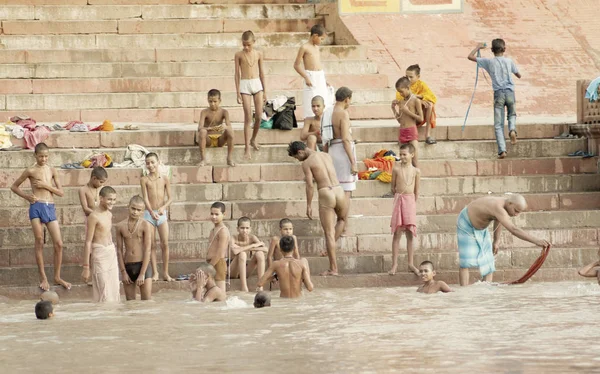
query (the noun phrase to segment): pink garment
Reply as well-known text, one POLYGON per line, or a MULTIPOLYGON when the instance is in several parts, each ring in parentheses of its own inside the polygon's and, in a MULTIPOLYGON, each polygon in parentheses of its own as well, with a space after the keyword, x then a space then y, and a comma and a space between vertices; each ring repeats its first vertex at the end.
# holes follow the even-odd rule
POLYGON ((90 159, 91 163, 90 168, 95 168, 93 167, 99 166, 104 167, 107 161, 107 158, 105 154, 99 154, 92 156, 90 159))
POLYGON ((394 204, 391 220, 391 227, 392 235, 399 228, 406 231, 410 231, 416 238, 416 202, 414 194, 405 194, 395 193, 394 204))
POLYGON ((26 117, 15 116, 10 118, 10 121, 24 128, 32 130, 35 129, 36 125, 36 121, 34 119, 26 117))
POLYGON ((93 290, 93 302, 99 303, 104 302, 120 302, 120 288, 118 264, 116 248, 112 242, 109 246, 104 246, 100 244, 92 243, 92 251, 90 264, 92 268, 91 270, 93 290))
POLYGON ((83 122, 79 121, 70 121, 63 127, 67 130, 71 130, 72 127, 77 124, 83 124, 83 122))
POLYGON ((25 143, 27 149, 34 149, 36 145, 44 141, 50 135, 50 130, 45 126, 37 126, 33 130, 25 129, 24 139, 25 143))

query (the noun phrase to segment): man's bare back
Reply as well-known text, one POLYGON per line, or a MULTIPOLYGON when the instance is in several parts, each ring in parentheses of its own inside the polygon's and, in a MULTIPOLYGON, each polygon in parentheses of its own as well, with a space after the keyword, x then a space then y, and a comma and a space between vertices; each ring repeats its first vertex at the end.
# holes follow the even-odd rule
POLYGON ((484 197, 471 202, 468 206, 468 214, 472 224, 477 229, 483 229, 488 227, 492 222, 496 220, 498 215, 503 213, 507 214, 504 208, 504 206, 506 199, 502 197, 484 197))
POLYGON ((334 187, 340 185, 334 169, 331 157, 329 154, 321 152, 313 152, 303 163, 303 167, 309 168, 312 174, 312 178, 316 181, 318 189, 329 187, 334 187))
POLYGON ((280 297, 285 298, 297 298, 302 296, 302 284, 304 284, 308 291, 312 291, 313 287, 310 277, 310 272, 306 259, 295 259, 291 257, 285 257, 280 260, 274 261, 269 269, 265 274, 268 276, 273 274, 273 272, 277 274, 280 290, 280 297))

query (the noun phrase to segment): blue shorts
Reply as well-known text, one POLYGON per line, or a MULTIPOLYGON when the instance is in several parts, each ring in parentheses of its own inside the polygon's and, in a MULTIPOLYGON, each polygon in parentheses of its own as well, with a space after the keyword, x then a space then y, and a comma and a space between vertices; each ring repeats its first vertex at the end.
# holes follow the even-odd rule
POLYGON ((30 221, 37 218, 40 222, 44 224, 57 220, 56 216, 55 207, 55 203, 40 202, 36 202, 31 204, 29 210, 29 217, 30 221))
MULTIPOLYGON (((149 211, 145 209, 144 215, 144 219, 155 227, 157 227, 161 225, 166 222, 167 222, 167 213, 169 213, 165 210, 163 215, 159 215, 159 219, 158 220, 154 220, 149 211)), ((154 212, 158 214, 158 210, 154 210, 154 212)))

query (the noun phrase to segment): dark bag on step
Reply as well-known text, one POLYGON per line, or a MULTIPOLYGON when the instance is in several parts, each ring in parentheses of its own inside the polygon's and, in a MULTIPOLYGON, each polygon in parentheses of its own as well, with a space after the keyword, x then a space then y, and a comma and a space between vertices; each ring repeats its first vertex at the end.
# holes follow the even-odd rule
POLYGON ((295 117, 295 111, 296 107, 295 102, 295 97, 290 97, 284 105, 280 108, 278 108, 278 112, 273 117, 273 124, 272 129, 291 130, 298 127, 296 118, 295 117))

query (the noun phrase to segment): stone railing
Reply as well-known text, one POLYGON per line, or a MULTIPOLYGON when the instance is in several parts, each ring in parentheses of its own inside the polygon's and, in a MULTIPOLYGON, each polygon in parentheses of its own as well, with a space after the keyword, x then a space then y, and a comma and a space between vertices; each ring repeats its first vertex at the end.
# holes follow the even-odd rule
POLYGON ((586 89, 592 80, 578 80, 576 84, 577 119, 577 124, 571 126, 570 130, 574 134, 585 136, 588 140, 588 151, 596 155, 600 154, 600 101, 592 102, 585 98, 586 89))

